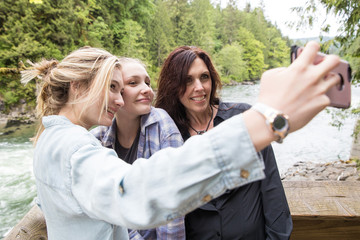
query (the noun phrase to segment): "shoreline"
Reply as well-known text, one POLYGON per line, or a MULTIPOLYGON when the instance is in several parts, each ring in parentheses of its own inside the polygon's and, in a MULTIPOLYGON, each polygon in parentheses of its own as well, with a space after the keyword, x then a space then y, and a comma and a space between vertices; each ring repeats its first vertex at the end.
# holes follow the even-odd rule
POLYGON ((283 174, 281 176, 281 181, 360 181, 360 167, 357 162, 355 158, 345 161, 341 160, 325 163, 303 162, 301 161, 296 163, 291 167, 283 174))
MULTIPOLYGON (((351 149, 351 157, 347 160, 339 160, 331 162, 321 163, 316 163, 311 161, 305 162, 301 161, 297 162, 280 175, 282 181, 360 181, 360 140, 359 135, 353 142, 351 149)), ((0 136, 12 134, 15 132, 20 132, 23 126, 27 128, 31 125, 36 124, 35 114, 32 112, 27 112, 22 109, 20 109, 9 114, 0 113, 0 136)), ((360 126, 360 121, 356 124, 360 126)), ((354 131, 357 127, 355 125, 354 131)))

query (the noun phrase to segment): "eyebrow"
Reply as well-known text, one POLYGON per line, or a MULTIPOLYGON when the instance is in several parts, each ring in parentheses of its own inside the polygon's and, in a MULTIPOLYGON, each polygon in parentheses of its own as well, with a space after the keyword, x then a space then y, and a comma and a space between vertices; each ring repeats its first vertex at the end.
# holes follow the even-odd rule
MULTIPOLYGON (((137 75, 133 75, 129 77, 125 80, 129 80, 133 79, 138 80, 142 78, 141 76, 137 75)), ((148 79, 150 79, 150 76, 146 75, 145 80, 148 79)))

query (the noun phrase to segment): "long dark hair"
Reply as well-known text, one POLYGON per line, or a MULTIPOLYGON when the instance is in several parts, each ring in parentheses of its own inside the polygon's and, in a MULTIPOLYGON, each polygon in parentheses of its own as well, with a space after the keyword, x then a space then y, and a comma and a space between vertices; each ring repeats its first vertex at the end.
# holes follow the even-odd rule
POLYGON ((187 81, 186 81, 188 72, 191 65, 196 58, 202 59, 206 65, 210 73, 212 88, 210 95, 210 105, 215 105, 219 104, 219 98, 217 94, 217 90, 221 89, 221 80, 208 54, 200 48, 191 46, 181 46, 171 52, 163 64, 158 81, 158 89, 155 104, 155 106, 164 109, 172 117, 183 136, 188 132, 189 125, 189 121, 186 115, 185 108, 179 99, 186 91, 187 81))

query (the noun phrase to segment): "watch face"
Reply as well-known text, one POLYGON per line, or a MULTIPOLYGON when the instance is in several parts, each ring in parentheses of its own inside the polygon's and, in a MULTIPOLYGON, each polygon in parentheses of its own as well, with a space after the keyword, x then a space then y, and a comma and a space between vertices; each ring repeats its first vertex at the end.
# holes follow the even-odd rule
POLYGON ((279 130, 284 129, 282 128, 286 127, 287 123, 287 121, 283 116, 279 115, 277 116, 276 116, 273 122, 273 125, 274 129, 279 130))

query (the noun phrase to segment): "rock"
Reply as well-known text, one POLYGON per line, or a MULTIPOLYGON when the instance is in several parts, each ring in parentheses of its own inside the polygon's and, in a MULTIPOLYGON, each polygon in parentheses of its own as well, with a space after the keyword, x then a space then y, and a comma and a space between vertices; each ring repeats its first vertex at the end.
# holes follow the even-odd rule
POLYGON ((4 101, 0 100, 0 112, 3 112, 5 109, 5 105, 4 101))
POLYGON ((14 127, 14 126, 18 126, 26 124, 32 124, 36 121, 35 120, 30 118, 31 117, 25 116, 21 117, 13 117, 8 119, 6 123, 5 128, 14 127))
POLYGON ((356 162, 352 161, 342 161, 340 160, 332 162, 319 164, 320 163, 306 162, 298 162, 293 165, 286 173, 282 174, 281 178, 282 180, 305 181, 360 181, 360 171, 357 169, 356 162))

